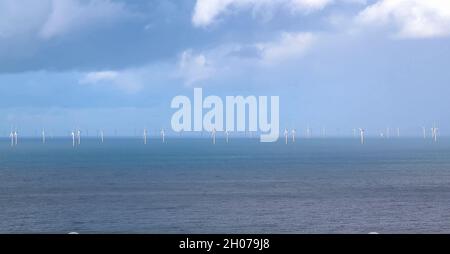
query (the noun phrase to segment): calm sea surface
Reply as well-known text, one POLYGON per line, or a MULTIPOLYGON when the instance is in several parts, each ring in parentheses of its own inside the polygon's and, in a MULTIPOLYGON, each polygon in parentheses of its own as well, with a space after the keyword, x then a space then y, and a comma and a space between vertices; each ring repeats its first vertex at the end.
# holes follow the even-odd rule
POLYGON ((368 139, 366 145, 360 145, 357 139, 303 139, 294 144, 272 143, 260 143, 255 139, 231 139, 228 145, 221 138, 214 146, 209 139, 168 139, 165 145, 159 140, 149 140, 148 145, 143 145, 140 139, 107 139, 103 145, 96 139, 83 139, 80 147, 73 149, 70 139, 48 139, 45 145, 36 139, 20 139, 17 148, 11 148, 7 139, 0 140, 0 233, 66 233, 72 231, 83 233, 349 233, 450 233, 450 139, 441 139, 437 144, 421 139, 368 139))

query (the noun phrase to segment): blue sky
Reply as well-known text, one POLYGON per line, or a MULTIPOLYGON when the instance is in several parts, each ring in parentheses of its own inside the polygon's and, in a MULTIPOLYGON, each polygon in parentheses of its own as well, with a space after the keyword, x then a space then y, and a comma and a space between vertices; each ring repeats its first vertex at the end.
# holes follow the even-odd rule
POLYGON ((420 135, 422 126, 439 125, 442 135, 450 126, 450 70, 450 2, 446 0, 190 0, 131 1, 111 0, 0 0, 0 135, 6 135, 12 126, 19 128, 22 133, 31 134, 43 128, 53 130, 55 134, 65 134, 72 128, 89 129, 93 132, 100 128, 110 133, 115 129, 128 134, 137 129, 147 128, 155 131, 161 128, 170 128, 170 119, 174 110, 170 109, 170 100, 177 95, 192 95, 193 87, 203 87, 205 95, 280 95, 281 127, 304 129, 308 125, 317 130, 325 126, 330 134, 351 134, 351 128, 366 127, 369 133, 377 133, 386 127, 401 128, 408 134, 420 135))

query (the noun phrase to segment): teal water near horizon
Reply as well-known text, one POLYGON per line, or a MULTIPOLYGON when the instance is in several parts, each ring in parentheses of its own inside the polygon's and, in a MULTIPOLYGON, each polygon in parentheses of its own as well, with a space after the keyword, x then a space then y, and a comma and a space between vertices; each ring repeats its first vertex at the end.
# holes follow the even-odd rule
POLYGON ((164 145, 158 139, 150 139, 147 145, 142 144, 142 140, 129 138, 106 139, 102 145, 96 138, 84 139, 79 147, 73 148, 70 138, 48 139, 44 145, 39 139, 20 139, 17 147, 10 147, 8 138, 0 140, 0 233, 65 233, 73 231, 84 233, 364 233, 375 231, 381 233, 450 233, 450 139, 443 138, 437 143, 417 138, 383 139, 367 139, 366 145, 360 145, 358 139, 300 139, 294 144, 285 145, 281 140, 276 143, 261 143, 256 139, 231 139, 227 145, 222 138, 214 146, 209 139, 184 138, 168 139, 164 145))

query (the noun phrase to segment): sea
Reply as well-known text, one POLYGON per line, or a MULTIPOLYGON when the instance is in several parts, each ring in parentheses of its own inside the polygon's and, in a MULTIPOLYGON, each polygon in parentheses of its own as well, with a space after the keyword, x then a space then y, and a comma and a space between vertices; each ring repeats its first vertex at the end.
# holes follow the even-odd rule
POLYGON ((83 138, 79 146, 73 148, 71 138, 47 138, 45 145, 37 138, 20 138, 16 147, 11 147, 8 139, 0 139, 0 233, 62 233, 77 232, 81 234, 98 233, 312 233, 450 233, 450 138, 440 138, 436 144, 431 139, 413 138, 367 138, 364 146, 355 138, 321 138, 299 139, 286 145, 282 139, 275 143, 260 143, 258 139, 242 138, 231 138, 228 144, 223 138, 218 138, 215 145, 207 138, 166 138, 165 144, 159 139, 149 139, 145 146, 140 138, 105 138, 103 144, 96 138, 83 138))

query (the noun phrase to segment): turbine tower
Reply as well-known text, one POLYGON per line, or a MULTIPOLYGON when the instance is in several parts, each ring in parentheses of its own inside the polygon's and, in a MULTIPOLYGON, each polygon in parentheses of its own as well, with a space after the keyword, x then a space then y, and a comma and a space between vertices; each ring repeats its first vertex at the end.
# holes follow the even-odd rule
POLYGON ((161 129, 161 132, 162 142, 165 143, 165 133, 164 129, 161 129))
POLYGON ((14 132, 14 145, 17 146, 18 142, 18 133, 16 129, 14 132))
POLYGON ((144 129, 143 135, 144 141, 144 145, 148 144, 147 143, 147 129, 144 129))
POLYGON ((285 139, 285 144, 288 144, 288 131, 285 127, 284 133, 285 139))
POLYGON ((80 145, 81 141, 81 132, 78 128, 77 133, 77 144, 80 145))
POLYGON ((365 130, 363 128, 359 128, 360 132, 360 136, 361 144, 364 144, 365 142, 365 136, 364 138, 365 130))
POLYGON ((76 132, 72 131, 71 130, 72 142, 73 147, 75 147, 75 133, 76 132))
POLYGON ((45 144, 46 140, 45 133, 45 129, 42 129, 42 143, 45 144))
POLYGON ((15 132, 11 131, 9 136, 11 140, 11 147, 15 146, 14 145, 14 133, 15 132))
POLYGON ((217 143, 216 142, 216 130, 214 127, 212 131, 212 136, 213 144, 217 143))
POLYGON ((225 131, 226 139, 226 143, 230 142, 229 141, 229 134, 228 130, 225 131))
POLYGON ((101 143, 104 143, 104 134, 103 130, 100 130, 100 133, 101 143))
POLYGON ((295 143, 296 134, 296 130, 294 128, 291 132, 292 136, 292 142, 295 143))
POLYGON ((426 128, 424 127, 422 127, 423 133, 423 138, 426 139, 426 128))

